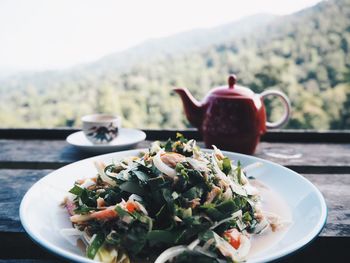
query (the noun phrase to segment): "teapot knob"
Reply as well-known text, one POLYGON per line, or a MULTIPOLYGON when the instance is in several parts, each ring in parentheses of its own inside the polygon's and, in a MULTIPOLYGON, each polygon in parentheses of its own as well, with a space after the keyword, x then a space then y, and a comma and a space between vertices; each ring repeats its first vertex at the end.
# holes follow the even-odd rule
POLYGON ((235 84, 236 84, 237 78, 234 74, 233 74, 229 76, 228 81, 228 85, 230 89, 233 89, 235 84))

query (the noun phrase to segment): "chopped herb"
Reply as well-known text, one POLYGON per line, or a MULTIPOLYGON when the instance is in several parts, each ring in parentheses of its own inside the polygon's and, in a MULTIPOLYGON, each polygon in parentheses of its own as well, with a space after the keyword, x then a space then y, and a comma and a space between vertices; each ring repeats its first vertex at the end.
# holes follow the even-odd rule
POLYGON ((80 196, 83 191, 83 187, 82 189, 81 187, 77 185, 73 185, 75 186, 69 190, 69 192, 77 196, 80 196))
POLYGON ((96 234, 95 238, 93 240, 89 246, 88 246, 87 250, 87 254, 88 258, 93 259, 100 248, 103 244, 105 240, 105 236, 103 234, 99 233, 100 234, 96 234))
POLYGON ((201 151, 194 140, 188 140, 181 134, 177 133, 175 141, 169 139, 164 143, 156 142, 142 155, 123 160, 106 166, 104 172, 108 177, 97 175, 95 184, 87 189, 76 184, 68 191, 75 196, 73 205, 67 201, 66 205, 74 215, 73 223, 76 228, 85 232, 85 236, 94 237, 87 249, 87 256, 92 259, 104 256, 119 255, 107 261, 117 261, 121 255, 125 256, 125 262, 131 262, 141 258, 149 258, 153 260, 152 255, 157 255, 169 247, 177 245, 188 245, 195 241, 195 247, 192 252, 186 251, 170 261, 174 263, 185 262, 198 262, 213 263, 236 262, 235 254, 232 258, 221 252, 220 248, 230 245, 230 238, 224 234, 237 232, 241 235, 247 232, 253 234, 262 228, 256 216, 256 206, 261 202, 258 196, 244 195, 246 187, 242 184, 243 174, 243 169, 239 161, 235 170, 229 157, 214 158, 212 154, 201 151), (157 154, 169 154, 163 164, 167 165, 168 169, 157 162, 152 162, 157 154), (115 184, 111 184, 108 178, 112 179, 115 184))

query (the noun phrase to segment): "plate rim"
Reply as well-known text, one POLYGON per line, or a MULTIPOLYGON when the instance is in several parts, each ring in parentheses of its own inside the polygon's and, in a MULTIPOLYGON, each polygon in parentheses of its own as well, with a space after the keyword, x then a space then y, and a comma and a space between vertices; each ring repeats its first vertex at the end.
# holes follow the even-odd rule
MULTIPOLYGON (((262 161, 271 165, 276 166, 293 174, 306 183, 316 194, 321 206, 321 214, 317 223, 309 234, 296 242, 276 252, 262 258, 258 258, 251 260, 247 260, 248 263, 267 262, 273 261, 290 255, 310 244, 315 239, 316 239, 323 229, 326 223, 328 215, 328 209, 323 195, 317 187, 306 178, 294 171, 277 163, 268 160, 253 156, 227 151, 222 151, 223 154, 228 154, 255 160, 256 161, 262 161)), ((24 214, 24 207, 30 196, 31 191, 45 180, 51 175, 64 168, 76 165, 77 163, 90 161, 94 159, 103 159, 116 154, 126 154, 137 151, 144 151, 148 149, 144 148, 141 149, 135 149, 109 153, 95 156, 83 159, 64 166, 49 173, 33 184, 26 192, 21 201, 19 209, 19 215, 21 223, 26 232, 32 240, 52 253, 66 259, 72 260, 76 262, 85 262, 90 263, 97 262, 83 256, 77 255, 69 251, 67 251, 49 242, 43 240, 38 237, 31 231, 30 226, 27 225, 24 214)), ((212 149, 202 148, 202 150, 208 152, 213 151, 212 149)))

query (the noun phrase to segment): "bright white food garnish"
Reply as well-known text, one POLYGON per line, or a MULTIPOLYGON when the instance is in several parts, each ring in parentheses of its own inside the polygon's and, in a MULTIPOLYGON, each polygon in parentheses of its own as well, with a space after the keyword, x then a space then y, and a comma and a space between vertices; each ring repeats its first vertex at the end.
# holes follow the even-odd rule
POLYGON ((104 170, 106 167, 107 166, 103 163, 99 161, 95 161, 94 164, 102 180, 110 185, 115 186, 116 184, 116 182, 110 178, 105 174, 104 170))
POLYGON ((155 156, 154 155, 153 162, 154 164, 158 170, 167 175, 171 177, 175 177, 176 175, 176 170, 170 167, 162 161, 161 156, 161 154, 165 154, 165 152, 163 150, 159 150, 155 156))

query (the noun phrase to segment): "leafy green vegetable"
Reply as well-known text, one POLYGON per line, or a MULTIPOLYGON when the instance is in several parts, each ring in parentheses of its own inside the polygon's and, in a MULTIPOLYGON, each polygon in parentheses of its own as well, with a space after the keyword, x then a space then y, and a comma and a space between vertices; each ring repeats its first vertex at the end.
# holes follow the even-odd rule
POLYGON ((182 196, 189 199, 190 200, 197 198, 200 198, 201 200, 203 193, 204 195, 204 191, 203 188, 196 186, 191 187, 189 190, 188 190, 182 194, 182 196))
POLYGON ((101 196, 104 200, 106 204, 106 206, 110 206, 120 202, 123 197, 125 197, 122 192, 119 188, 106 188, 104 192, 102 193, 100 193, 100 198, 101 196))
POLYGON ((77 196, 80 196, 83 190, 84 189, 77 185, 73 185, 75 186, 69 190, 69 192, 77 196))
POLYGON ((231 160, 228 158, 226 156, 223 160, 222 167, 223 165, 223 171, 227 176, 229 173, 232 169, 231 164, 231 160))
POLYGON ((111 245, 118 246, 122 243, 122 239, 121 235, 114 231, 112 231, 113 232, 110 232, 109 236, 108 234, 105 240, 106 243, 111 245))
POLYGON ((74 210, 74 213, 79 214, 86 214, 91 211, 97 210, 96 207, 89 207, 84 204, 82 204, 82 205, 74 210))
POLYGON ((150 231, 147 235, 147 240, 150 241, 151 246, 158 243, 172 244, 175 242, 176 238, 176 236, 173 231, 161 230, 152 230, 154 231, 150 231))
POLYGON ((143 171, 134 169, 135 170, 130 171, 130 173, 131 173, 137 177, 140 181, 145 182, 149 179, 149 176, 145 173, 143 171))
POLYGON ((242 173, 241 165, 240 161, 238 161, 236 170, 237 178, 239 184, 242 184, 242 177, 241 173, 242 173))
POLYGON ((172 151, 172 147, 173 141, 172 143, 171 139, 168 139, 164 146, 164 150, 167 152, 171 152, 172 151))
POLYGON ((143 248, 146 244, 147 240, 148 229, 146 228, 144 224, 141 224, 138 222, 136 220, 128 230, 127 234, 124 235, 123 240, 123 246, 129 251, 130 255, 134 255, 139 253, 143 248))
POLYGON ((214 232, 211 230, 207 230, 209 231, 206 231, 200 234, 199 237, 200 240, 206 242, 211 239, 214 239, 214 232))
POLYGON ((188 142, 187 138, 184 137, 184 135, 178 132, 176 134, 176 139, 180 141, 182 143, 187 143, 188 142))
POLYGON ((155 190, 156 189, 161 188, 165 186, 166 186, 167 183, 170 183, 170 181, 166 182, 168 181, 163 177, 165 176, 159 176, 157 177, 148 179, 148 185, 155 190))
POLYGON ((125 210, 121 207, 118 205, 115 207, 115 211, 119 214, 117 215, 121 217, 127 216, 131 216, 129 212, 125 210))
POLYGON ((244 213, 242 217, 243 221, 248 222, 252 220, 253 219, 249 212, 248 211, 244 213))
POLYGON ((89 236, 96 235, 87 252, 89 258, 112 251, 122 251, 129 255, 131 260, 150 256, 150 251, 158 253, 170 246, 181 244, 188 244, 199 238, 201 246, 211 239, 214 239, 207 244, 207 254, 197 254, 198 257, 194 259, 192 254, 185 253, 176 258, 174 262, 188 260, 200 260, 204 262, 226 262, 227 260, 216 247, 215 242, 218 242, 225 231, 236 227, 240 232, 244 229, 252 234, 257 221, 254 215, 255 204, 260 200, 255 196, 243 196, 232 190, 236 184, 244 190, 242 184, 242 170, 240 162, 234 171, 230 159, 225 157, 219 160, 213 160, 212 156, 195 148, 195 154, 192 150, 195 144, 193 140, 189 141, 179 133, 176 141, 169 140, 164 144, 156 144, 149 152, 137 159, 109 165, 105 168, 106 174, 118 184, 114 185, 106 184, 101 178, 97 177, 96 184, 88 189, 76 185, 69 191, 77 196, 74 200, 75 207, 74 214, 90 214, 93 210, 98 212, 94 218, 83 222, 74 223, 78 228, 84 230, 89 236), (180 157, 181 161, 177 161, 175 167, 176 175, 170 176, 162 173, 153 162, 154 156, 160 147, 171 158, 180 157), (226 175, 224 179, 215 171, 213 162, 217 162, 220 168, 226 175), (239 209, 242 213, 242 217, 231 217, 239 209), (177 155, 167 153, 167 151, 175 152, 177 155))
POLYGON ((197 254, 186 253, 186 252, 181 254, 177 257, 176 258, 176 263, 184 263, 193 262, 210 263, 219 263, 218 259, 209 257, 207 256, 196 253, 197 254))
POLYGON ((134 182, 128 181, 120 185, 119 188, 124 191, 132 194, 136 194, 142 196, 146 193, 144 189, 139 186, 140 185, 134 182))
POLYGON ((222 202, 216 206, 216 209, 223 213, 227 216, 238 210, 239 210, 240 207, 232 200, 227 200, 222 202))
POLYGON ((140 163, 137 163, 137 167, 134 169, 136 170, 144 172, 149 178, 153 178, 161 175, 161 173, 153 164, 149 166, 144 165, 140 163))
POLYGON ((200 207, 203 209, 204 209, 206 213, 211 219, 215 221, 219 221, 225 218, 225 214, 218 210, 215 206, 215 204, 207 204, 200 207))
POLYGON ((105 238, 104 234, 100 233, 98 234, 96 234, 95 238, 93 240, 89 246, 88 246, 87 250, 87 254, 88 258, 93 259, 95 256, 100 247, 102 246, 105 240, 105 238))
POLYGON ((161 189, 161 191, 163 195, 163 197, 167 204, 169 211, 171 211, 173 213, 175 211, 175 207, 174 200, 172 195, 172 191, 169 189, 166 188, 164 189, 165 188, 161 189))

